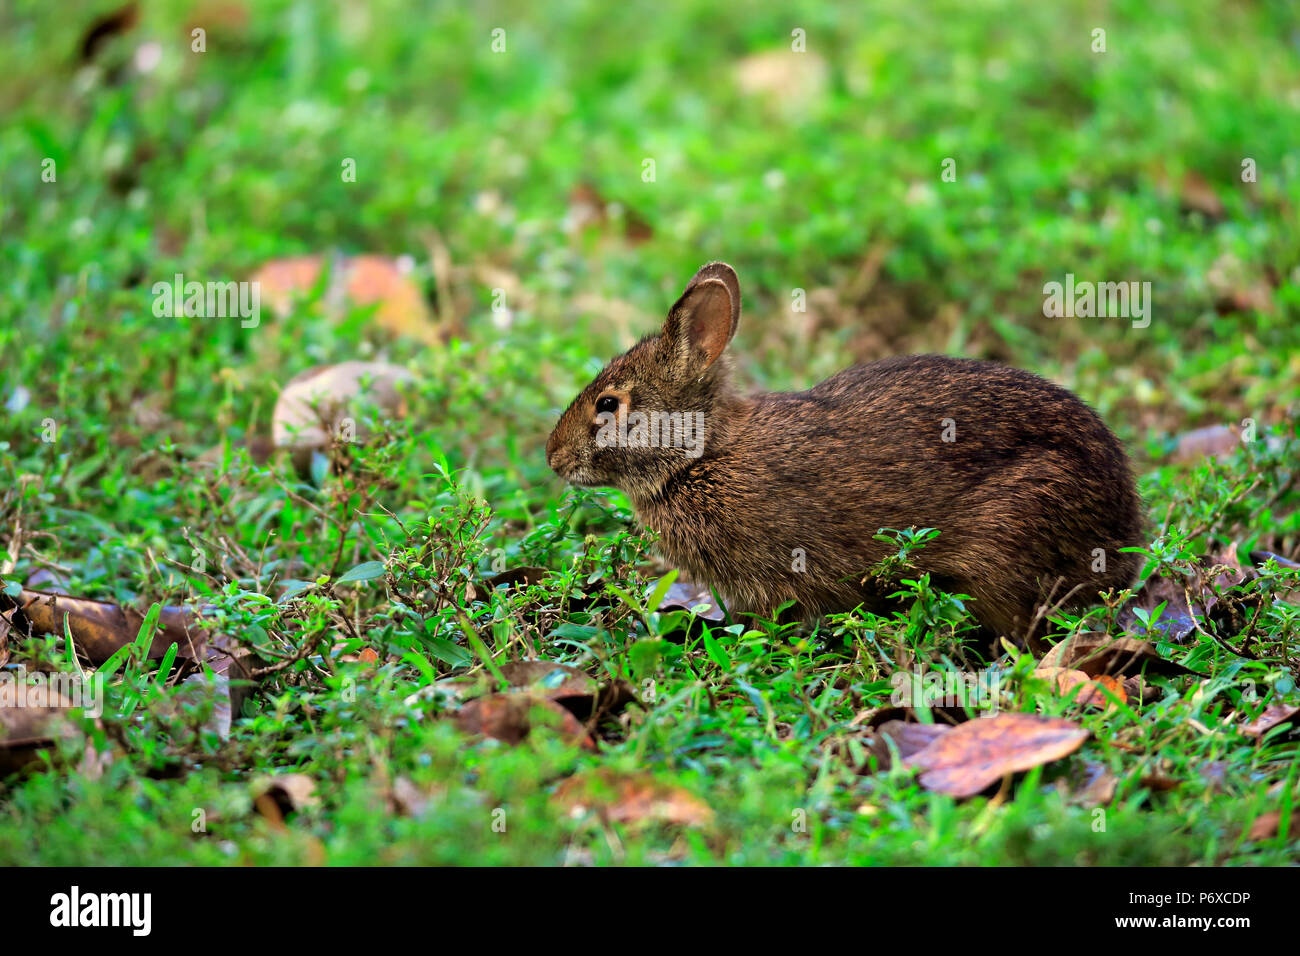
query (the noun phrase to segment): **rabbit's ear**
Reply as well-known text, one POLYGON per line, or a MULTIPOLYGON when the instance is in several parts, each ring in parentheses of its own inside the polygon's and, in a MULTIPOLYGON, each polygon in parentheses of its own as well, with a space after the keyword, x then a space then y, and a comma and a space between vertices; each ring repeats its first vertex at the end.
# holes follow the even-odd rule
POLYGON ((736 332, 740 311, 740 294, 737 275, 726 263, 714 262, 703 267, 692 279, 681 297, 670 311, 662 333, 662 340, 670 354, 682 361, 688 374, 700 374, 717 360, 736 332))

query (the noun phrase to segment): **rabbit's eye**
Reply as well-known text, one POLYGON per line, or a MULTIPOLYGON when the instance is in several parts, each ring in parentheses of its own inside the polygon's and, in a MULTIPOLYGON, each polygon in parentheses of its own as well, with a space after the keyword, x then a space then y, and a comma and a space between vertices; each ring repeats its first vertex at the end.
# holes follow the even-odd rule
POLYGON ((596 403, 596 413, 616 413, 619 407, 619 401, 616 396, 606 395, 599 398, 596 403))

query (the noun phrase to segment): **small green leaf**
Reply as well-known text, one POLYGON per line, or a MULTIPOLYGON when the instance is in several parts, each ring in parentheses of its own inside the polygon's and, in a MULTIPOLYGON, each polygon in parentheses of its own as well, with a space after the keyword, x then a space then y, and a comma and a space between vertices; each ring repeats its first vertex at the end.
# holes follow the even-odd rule
POLYGON ((672 569, 660 579, 647 599, 647 611, 652 614, 659 607, 671 586, 679 575, 678 569, 672 569))
POLYGON ((178 652, 178 644, 174 641, 169 646, 162 659, 156 674, 154 684, 157 692, 163 692, 166 681, 170 675, 172 667, 178 652))
POLYGON ((310 472, 313 484, 319 488, 323 487, 330 472, 331 466, 329 458, 320 452, 313 450, 310 463, 310 472))
POLYGON ((493 674, 502 688, 510 686, 475 628, 471 620, 464 612, 457 612, 456 617, 461 629, 474 652, 479 658, 487 669, 493 674))
POLYGON ((639 640, 630 647, 628 653, 629 661, 634 672, 639 676, 645 676, 655 672, 664 653, 667 642, 661 639, 651 639, 647 640, 639 640))
POLYGON ((253 648, 264 658, 273 656, 274 646, 268 633, 260 624, 252 623, 245 630, 245 634, 253 648))
MULTIPOLYGON (((402 660, 407 663, 411 664, 420 670, 426 682, 432 683, 437 677, 436 670, 428 661, 425 657, 414 650, 409 650, 402 656, 402 660)), ((425 638, 425 640, 433 640, 431 639, 425 638)))
POLYGON ((730 671, 733 666, 729 657, 718 642, 712 637, 710 633, 706 630, 703 635, 703 640, 707 651, 710 657, 725 671, 730 671))
POLYGON ((469 666, 475 659, 470 652, 450 641, 440 638, 422 636, 421 641, 437 659, 452 666, 459 667, 469 666))
POLYGON ((135 640, 134 645, 138 653, 138 660, 142 662, 148 658, 154 632, 161 613, 161 605, 155 602, 151 606, 145 617, 135 640))
POLYGON ((368 581, 384 575, 384 566, 382 562, 376 561, 369 561, 356 566, 341 576, 335 583, 340 584, 358 581, 368 581))
POLYGON ((640 614, 644 613, 643 609, 637 601, 626 591, 611 583, 606 582, 606 590, 617 596, 629 609, 635 613, 640 614))
POLYGON ((598 628, 593 626, 581 625, 565 621, 548 633, 547 638, 567 638, 583 641, 588 640, 597 633, 598 628))
POLYGON ((98 669, 96 673, 102 675, 105 680, 113 676, 126 660, 131 651, 133 645, 129 644, 124 644, 107 659, 98 669))
POLYGON ((287 602, 302 592, 315 586, 314 582, 295 579, 287 579, 279 583, 286 589, 277 602, 282 604, 287 602))

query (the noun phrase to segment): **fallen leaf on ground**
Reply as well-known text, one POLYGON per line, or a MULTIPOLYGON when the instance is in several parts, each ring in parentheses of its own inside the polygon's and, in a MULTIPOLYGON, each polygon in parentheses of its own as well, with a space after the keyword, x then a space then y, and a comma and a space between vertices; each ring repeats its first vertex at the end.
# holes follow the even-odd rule
MULTIPOLYGON (((400 261, 376 255, 359 255, 351 258, 339 257, 329 263, 329 274, 322 298, 327 310, 336 316, 343 313, 348 304, 358 307, 375 306, 374 320, 382 327, 395 334, 407 336, 431 345, 441 342, 441 335, 426 303, 422 290, 400 261)), ((327 262, 323 254, 273 260, 266 263, 253 275, 252 281, 258 283, 261 297, 275 313, 283 316, 291 313, 295 299, 311 293, 322 281, 327 262)))
POLYGON ((559 704, 585 724, 617 714, 630 704, 639 702, 631 686, 624 681, 615 680, 603 685, 576 667, 546 661, 533 660, 508 662, 500 666, 502 674, 512 687, 524 688, 559 704))
POLYGON ((1281 567, 1291 569, 1300 569, 1300 563, 1287 558, 1283 556, 1267 551, 1257 550, 1249 552, 1251 559, 1258 564, 1264 564, 1270 559, 1275 561, 1281 567))
POLYGON ((622 203, 608 202, 595 186, 588 182, 581 182, 570 190, 568 201, 569 206, 564 225, 565 231, 573 234, 580 233, 591 228, 602 230, 612 221, 622 226, 623 236, 632 244, 644 242, 653 236, 653 229, 640 215, 622 203))
POLYGON ((399 776, 394 780, 389 792, 389 802, 393 811, 407 816, 416 817, 422 816, 432 801, 432 794, 426 792, 419 787, 406 776, 399 776))
POLYGON ((501 674, 512 687, 532 689, 552 699, 563 696, 589 694, 594 693, 598 687, 596 680, 581 670, 570 665, 541 660, 508 661, 500 665, 501 674))
POLYGON ((1212 554, 1202 557, 1199 562, 1206 576, 1205 585, 1194 587, 1190 592, 1199 606, 1195 609, 1214 625, 1219 634, 1233 635, 1242 631, 1262 600, 1260 593, 1242 590, 1243 586, 1257 579, 1260 574, 1252 567, 1243 566, 1237 557, 1237 545, 1232 543, 1212 554))
POLYGON ((553 698, 572 713, 578 720, 593 726, 608 717, 615 716, 620 713, 629 705, 635 703, 640 705, 640 701, 631 685, 621 680, 614 680, 599 687, 595 694, 572 694, 553 698))
POLYGON ((1241 445, 1241 432, 1237 426, 1213 425, 1194 430, 1179 436, 1177 443, 1171 455, 1171 459, 1176 462, 1193 462, 1209 457, 1221 460, 1231 457, 1241 445))
POLYGON ((713 819, 713 811, 706 803, 682 787, 660 783, 647 772, 623 772, 603 768, 570 777, 557 787, 552 799, 570 816, 579 817, 594 813, 606 821, 627 824, 663 824, 685 826, 707 826, 713 819))
POLYGON ((1098 806, 1109 804, 1113 798, 1118 786, 1118 778, 1107 766, 1096 762, 1089 761, 1084 764, 1079 785, 1070 791, 1070 802, 1080 806, 1098 806))
POLYGON ((1261 815, 1253 821, 1247 832, 1246 839, 1252 842, 1267 840, 1276 837, 1280 831, 1281 819, 1281 811, 1273 810, 1261 815))
POLYGON ((252 787, 254 798, 265 795, 271 798, 282 815, 320 804, 320 798, 315 794, 316 785, 314 779, 307 774, 294 772, 279 774, 257 780, 252 787))
POLYGON ((399 387, 416 381, 416 375, 403 367, 381 362, 346 361, 342 363, 314 367, 297 374, 281 391, 274 410, 272 424, 273 440, 276 446, 297 449, 325 449, 338 437, 342 440, 364 442, 368 434, 363 422, 358 420, 357 402, 364 397, 384 412, 400 419, 406 415, 406 405, 399 387))
POLYGON ((1224 252, 1215 259, 1205 271, 1205 282, 1214 299, 1215 308, 1221 314, 1260 312, 1271 315, 1274 310, 1274 297, 1273 288, 1266 275, 1260 273, 1257 267, 1247 264, 1232 252, 1224 252))
POLYGON ((485 695, 469 701, 456 712, 455 718, 457 725, 464 733, 490 737, 514 745, 525 739, 536 726, 549 726, 569 742, 588 750, 596 750, 596 744, 585 728, 569 710, 554 701, 530 692, 511 691, 485 695))
POLYGON ((1166 792, 1171 791, 1179 787, 1183 781, 1162 772, 1153 772, 1143 775, 1140 779, 1140 784, 1153 792, 1166 792))
POLYGON ((1159 632, 1165 639, 1175 643, 1184 643, 1196 631, 1196 624, 1186 599, 1182 582, 1173 580, 1163 575, 1152 575, 1120 612, 1119 624, 1126 629, 1132 629, 1141 622, 1133 612, 1136 607, 1149 613, 1161 604, 1165 605, 1159 618, 1151 625, 1151 629, 1159 632))
POLYGON ((1213 219, 1220 219, 1224 214, 1224 204, 1207 179, 1196 171, 1188 170, 1183 174, 1179 192, 1181 205, 1187 210, 1200 212, 1213 219))
POLYGON ((736 82, 742 93, 765 101, 786 113, 792 114, 809 108, 824 96, 829 81, 829 71, 825 60, 811 52, 797 52, 784 47, 751 55, 738 61, 734 67, 736 82))
POLYGON ((257 283, 261 301, 273 311, 283 316, 290 314, 295 299, 306 295, 313 290, 320 280, 325 266, 325 257, 320 255, 307 255, 272 260, 262 265, 253 275, 250 281, 257 283))
POLYGON ((1123 687, 1127 698, 1139 706, 1159 697, 1160 691, 1155 687, 1147 683, 1142 675, 1133 675, 1123 679, 1123 687))
POLYGON ((725 609, 719 606, 719 602, 708 587, 689 581, 682 581, 679 576, 667 589, 663 599, 657 610, 661 613, 677 610, 686 610, 707 621, 724 624, 726 619, 725 609), (697 612, 693 610, 701 605, 709 605, 697 612))
POLYGON ((1226 783, 1228 772, 1232 769, 1230 764, 1224 761, 1208 761, 1197 766, 1197 773, 1206 783, 1209 789, 1213 790, 1219 788, 1226 783))
POLYGON ((1075 635, 1053 646, 1044 656, 1038 665, 1040 669, 1065 668, 1079 670, 1092 679, 1102 675, 1117 676, 1144 669, 1148 672, 1167 675, 1195 674, 1191 670, 1161 657, 1153 644, 1142 639, 1131 637, 1112 637, 1103 633, 1089 632, 1075 635))
POLYGON ((65 595, 69 594, 67 578, 59 572, 43 568, 38 568, 28 575, 23 583, 23 589, 30 591, 43 591, 50 594, 65 595))
POLYGON ((358 306, 378 304, 374 317, 381 326, 394 333, 411 337, 431 345, 438 344, 441 338, 433 322, 422 291, 397 261, 374 255, 360 255, 346 262, 344 296, 358 306))
POLYGON ((1030 714, 1003 714, 971 720, 944 734, 905 761, 904 765, 922 771, 919 782, 927 789, 957 797, 967 797, 978 793, 1007 775, 1057 760, 1077 750, 1088 736, 1088 732, 1073 721, 1030 714))
MULTIPOLYGON (((44 684, 38 685, 23 679, 0 679, 0 778, 38 760, 39 751, 53 749, 58 741, 74 739, 79 732, 69 715, 75 703, 56 689, 44 684)), ((15 677, 7 673, 6 678, 15 677)))
POLYGON ((268 821, 272 829, 283 834, 287 829, 284 823, 283 813, 273 798, 268 793, 263 793, 254 798, 254 806, 262 817, 268 821))
MULTIPOLYGON (((224 634, 211 634, 200 625, 200 610, 183 606, 162 607, 146 658, 153 660, 162 658, 172 643, 176 643, 181 670, 194 670, 181 683, 216 695, 213 714, 208 726, 226 740, 232 723, 252 689, 254 656, 250 650, 224 634), (204 671, 200 669, 204 664, 212 669, 215 680, 210 686, 204 671)), ((115 652, 135 640, 146 616, 132 608, 92 600, 23 589, 16 599, 0 592, 0 608, 18 633, 62 635, 65 617, 77 652, 96 665, 105 663, 115 652)))
MULTIPOLYGON (((236 458, 239 450, 245 450, 253 464, 263 465, 268 462, 275 450, 275 446, 271 438, 263 434, 251 434, 244 438, 230 441, 232 459, 236 458)), ((210 468, 218 465, 224 460, 226 452, 225 444, 217 444, 203 451, 194 461, 198 465, 210 468)))
POLYGON ((1260 737, 1272 728, 1293 717, 1300 713, 1300 704, 1294 704, 1282 701, 1272 701, 1258 717, 1248 723, 1241 726, 1240 730, 1242 734, 1253 737, 1260 737))
MULTIPOLYGON (((65 614, 68 627, 78 651, 93 663, 102 664, 124 645, 135 640, 146 615, 130 607, 58 594, 23 589, 16 599, 0 594, 0 610, 13 609, 15 630, 21 633, 63 635, 65 614)), ((165 606, 161 610, 148 655, 149 660, 161 658, 173 642, 178 645, 178 657, 196 661, 203 660, 207 647, 207 635, 198 625, 194 614, 190 609, 179 606, 165 606)))
POLYGON ((1118 679, 1109 675, 1099 675, 1094 679, 1082 670, 1055 666, 1040 667, 1033 672, 1035 676, 1054 684, 1060 695, 1067 698, 1076 686, 1081 688, 1073 699, 1077 704, 1108 710, 1117 706, 1115 700, 1108 698, 1102 688, 1110 691, 1121 704, 1128 702, 1124 687, 1118 679))
MULTIPOLYGON (((877 759, 879 770, 890 768, 893 759, 890 744, 897 750, 899 759, 905 761, 932 743, 939 737, 952 730, 952 726, 945 724, 923 724, 894 719, 882 723, 875 731, 870 743, 870 751, 877 759)), ((868 772, 869 768, 864 766, 859 772, 868 772)))
MULTIPOLYGON (((696 624, 697 619, 716 625, 725 625, 727 618, 726 611, 708 588, 697 583, 683 580, 680 576, 669 585, 657 609, 658 614, 668 614, 684 611, 692 615, 683 622, 660 634, 660 637, 673 643, 684 643, 693 631, 697 633, 701 630, 696 624)), ((655 586, 646 587, 647 597, 653 591, 655 586)))
POLYGON ((1237 633, 1244 627, 1247 617, 1259 606, 1260 595, 1238 589, 1258 577, 1258 572, 1241 564, 1236 555, 1237 545, 1231 544, 1217 552, 1197 558, 1195 570, 1181 573, 1162 571, 1152 575, 1122 610, 1119 619, 1122 626, 1129 630, 1139 623, 1135 609, 1152 612, 1162 604, 1166 606, 1153 626, 1172 642, 1182 643, 1196 631, 1196 617, 1215 626, 1220 634, 1237 633))

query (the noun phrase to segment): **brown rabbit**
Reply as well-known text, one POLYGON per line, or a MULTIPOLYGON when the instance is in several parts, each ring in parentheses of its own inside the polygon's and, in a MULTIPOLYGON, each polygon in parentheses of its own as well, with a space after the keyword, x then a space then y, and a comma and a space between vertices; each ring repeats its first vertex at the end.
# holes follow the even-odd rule
POLYGON ((1140 499, 1122 446, 1098 416, 1072 393, 1028 372, 987 362, 930 355, 893 358, 845 370, 806 392, 741 395, 734 390, 726 347, 736 332, 742 301, 733 268, 716 261, 699 270, 669 313, 662 330, 613 360, 564 412, 547 443, 547 464, 575 486, 614 486, 629 496, 639 520, 657 533, 664 556, 699 582, 715 587, 733 613, 768 612, 792 598, 804 617, 856 608, 883 609, 888 589, 866 573, 894 548, 873 538, 881 528, 936 527, 941 534, 912 556, 938 587, 973 597, 972 612, 998 635, 1022 636, 1041 601, 1073 594, 1067 605, 1085 603, 1102 591, 1132 584, 1140 568, 1140 556, 1118 549, 1140 544, 1140 499))

